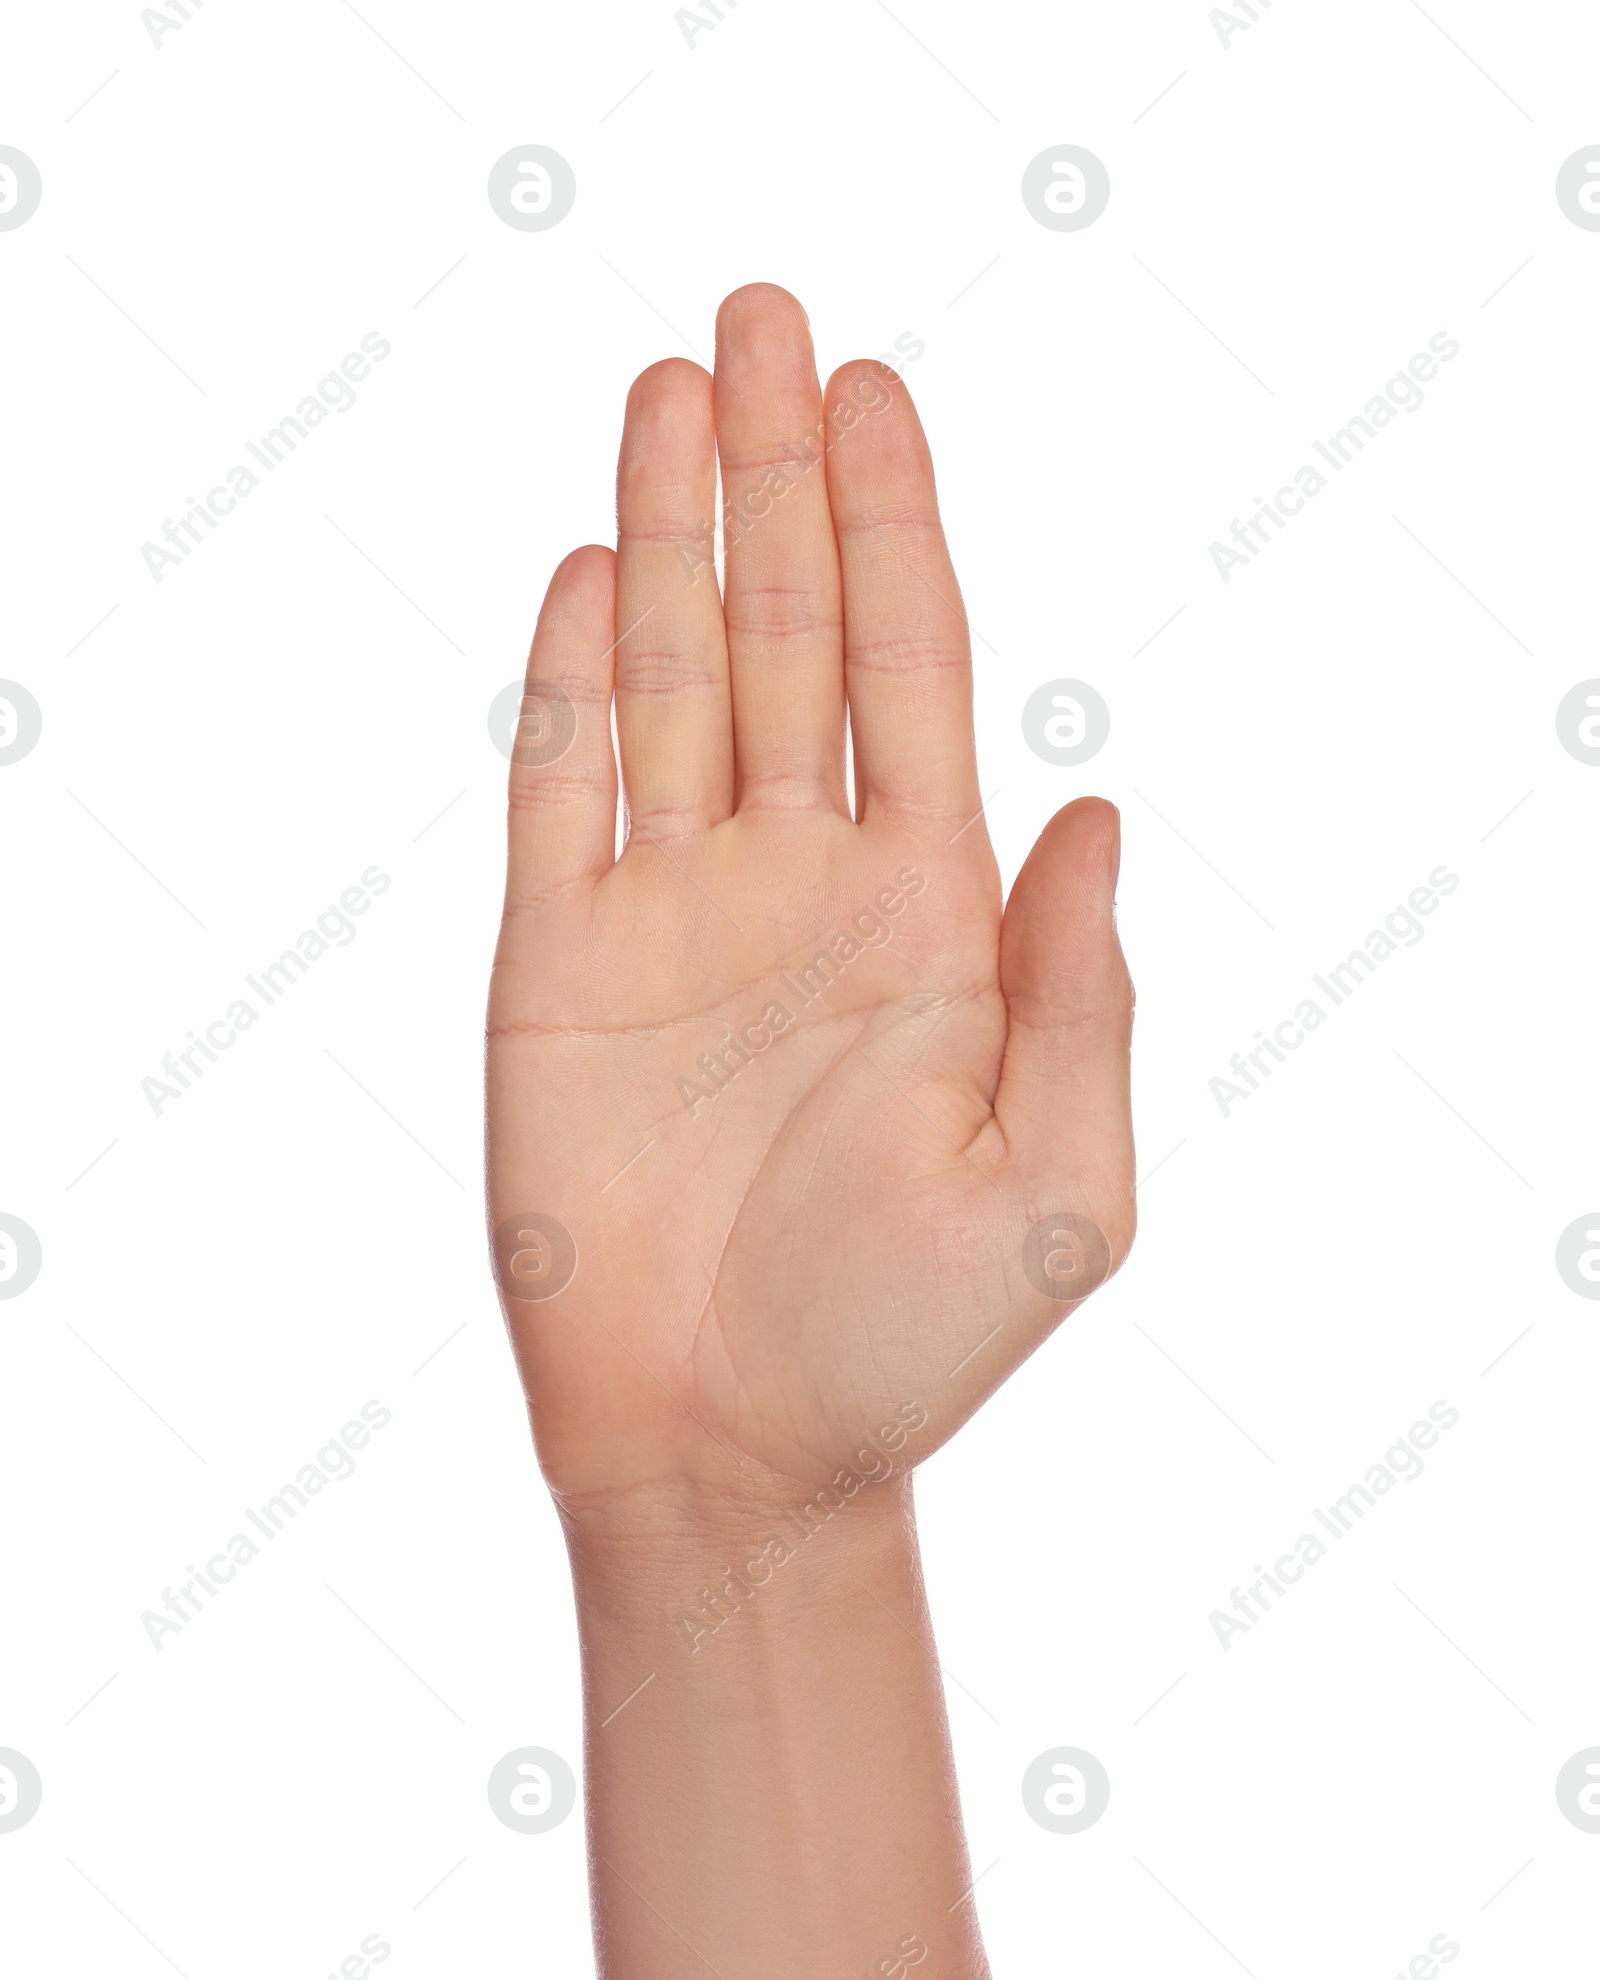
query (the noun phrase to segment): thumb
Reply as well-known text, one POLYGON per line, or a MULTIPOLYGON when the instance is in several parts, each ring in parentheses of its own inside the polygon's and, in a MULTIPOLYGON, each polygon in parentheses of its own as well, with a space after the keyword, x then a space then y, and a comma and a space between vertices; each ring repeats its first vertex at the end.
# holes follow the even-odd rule
POLYGON ((1000 954, 1001 984, 1008 1010, 1008 1037, 994 1109, 1019 1178, 1039 1211, 1085 1209, 1106 1232, 1114 1264, 1120 1264, 1132 1242, 1134 1222, 1133 1157, 1129 1080, 1133 990, 1115 926, 1114 896, 1120 861, 1120 816, 1105 800, 1084 797, 1059 811, 1044 828, 1015 883, 1004 913, 1000 954))

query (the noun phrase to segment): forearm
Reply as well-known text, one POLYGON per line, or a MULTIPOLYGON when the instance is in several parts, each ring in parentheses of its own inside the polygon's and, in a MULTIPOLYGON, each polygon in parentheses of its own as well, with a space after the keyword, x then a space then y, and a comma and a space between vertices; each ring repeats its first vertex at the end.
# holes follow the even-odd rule
POLYGON ((599 1965, 605 1980, 674 1980, 711 1973, 734 1980, 982 1980, 988 1971, 979 1945, 939 1677, 921 1582, 908 1479, 870 1488, 832 1513, 797 1489, 792 1506, 735 1509, 686 1490, 567 1514, 584 1663, 589 1839, 599 1965))

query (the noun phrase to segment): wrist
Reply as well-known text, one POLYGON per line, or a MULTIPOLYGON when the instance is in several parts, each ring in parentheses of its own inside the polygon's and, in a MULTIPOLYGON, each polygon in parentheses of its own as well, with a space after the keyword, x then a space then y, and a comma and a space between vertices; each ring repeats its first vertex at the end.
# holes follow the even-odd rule
POLYGON ((870 1601, 873 1589, 915 1578, 919 1571, 909 1473, 847 1491, 840 1485, 765 1487, 758 1493, 733 1491, 696 1479, 558 1499, 581 1616, 618 1626, 696 1657, 714 1641, 764 1635, 770 1626, 792 1631, 870 1601))
MULTIPOLYGON (((850 1510, 854 1526, 908 1519, 910 1470, 919 1455, 926 1455, 928 1412, 912 1402, 883 1410, 885 1420, 833 1445, 837 1454, 823 1459, 811 1438, 796 1449, 797 1469, 788 1470, 733 1451, 713 1437, 720 1458, 703 1442, 692 1451, 694 1466, 643 1463, 623 1482, 593 1483, 595 1471, 573 1460, 583 1454, 564 1451, 558 1466, 546 1452, 546 1476, 574 1556, 590 1550, 624 1555, 633 1543, 653 1553, 676 1543, 699 1544, 704 1537, 726 1535, 736 1544, 775 1521, 815 1528, 850 1510)), ((631 1468, 643 1454, 630 1444, 625 1454, 631 1468)), ((615 1469, 615 1455, 602 1459, 602 1475, 615 1469)))

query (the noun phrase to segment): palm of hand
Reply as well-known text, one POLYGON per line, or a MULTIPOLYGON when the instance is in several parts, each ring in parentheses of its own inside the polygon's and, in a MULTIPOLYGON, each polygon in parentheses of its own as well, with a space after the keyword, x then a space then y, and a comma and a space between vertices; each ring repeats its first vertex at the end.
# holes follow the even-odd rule
POLYGON ((578 1265, 554 1296, 532 1299, 564 1274, 520 1284, 499 1244, 500 1277, 547 1476, 569 1498, 694 1479, 731 1494, 810 1490, 887 1441, 904 1462, 926 1457, 1127 1251, 1133 1219, 1126 1069, 1131 997, 1113 925, 1116 813, 1090 800, 1057 815, 1034 850, 1004 916, 976 789, 966 632, 937 521, 926 451, 903 385, 877 365, 846 366, 819 396, 803 315, 782 291, 755 287, 723 305, 716 381, 678 361, 655 367, 634 386, 619 473, 620 552, 575 552, 551 583, 528 674, 572 703, 578 733, 554 762, 513 763, 510 884, 489 1009, 490 1222, 511 1234, 531 1209, 572 1233, 578 1265), (1065 1210, 1105 1236, 1041 1279, 1036 1227, 1065 1210), (715 445, 730 506, 725 604, 706 561, 715 445), (615 694, 630 834, 614 861, 615 771, 607 711, 615 694), (860 822, 849 816, 843 772, 847 688, 860 822))

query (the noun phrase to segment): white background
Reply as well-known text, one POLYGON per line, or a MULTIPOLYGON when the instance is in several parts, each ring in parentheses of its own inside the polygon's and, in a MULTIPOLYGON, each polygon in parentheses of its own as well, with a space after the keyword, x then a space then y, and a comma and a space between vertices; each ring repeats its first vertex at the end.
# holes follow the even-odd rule
POLYGON ((919 1505, 983 1918, 997 1975, 1390 1976, 1446 1932, 1462 1977, 1588 1971, 1600 1842, 1561 1818, 1556 1769, 1600 1737, 1593 1543, 1598 1309, 1557 1277, 1555 1239, 1596 1204, 1595 825, 1600 776, 1558 746, 1555 704, 1593 674, 1595 325, 1600 243, 1557 208, 1556 168, 1600 135, 1600 23, 1582 6, 1280 0, 1225 45, 1198 0, 1113 8, 749 0, 690 46, 665 0, 583 8, 213 0, 156 46, 131 2, 10 13, 0 133, 41 168, 40 211, 0 239, 8 632, 1 671, 38 697, 44 739, 0 777, 5 839, 5 1209, 38 1231, 44 1270, 0 1315, 5 1536, 0 1738, 41 1770, 41 1812, 0 1842, 6 1968, 24 1975, 317 1980, 376 1931, 404 1976, 590 1972, 581 1821, 529 1838, 495 1821, 483 1788, 493 1761, 527 1743, 580 1759, 577 1669, 566 1573, 486 1268, 480 1197, 482 1011, 501 882, 504 765, 485 729, 490 698, 520 671, 540 590, 569 546, 612 536, 611 474, 626 383, 659 355, 708 351, 717 299, 747 279, 779 280, 806 301, 824 369, 905 334, 974 628, 984 791, 1007 879, 1053 808, 1087 790, 1123 806, 1122 930, 1141 996, 1135 1065, 1143 1228, 1132 1262, 919 1477, 919 1505), (394 883, 339 947, 159 1119, 139 1086, 374 862, 394 883), (279 1540, 157 1652, 139 1620, 372 1397, 394 1420, 279 1540), (1461 353, 1287 531, 1225 586, 1207 551, 1442 330, 1461 353), (1461 1422, 1270 1615, 1224 1650, 1207 1620, 1441 1397, 1461 1422), (1207 1086, 1442 862, 1461 886, 1292 1060, 1225 1118, 1207 1086), (139 551, 374 330, 394 349, 336 415, 158 586, 139 551), (1110 743, 1082 769, 1051 769, 1021 739, 1026 696, 1063 674, 1093 682, 1112 708, 1110 743), (1056 1745, 1087 1747, 1110 1771, 1110 1812, 1082 1836, 1047 1834, 1018 1796, 1024 1766, 1056 1745), (488 207, 488 167, 530 141, 572 161, 578 202, 550 233, 513 232, 488 207), (1111 206, 1087 232, 1047 232, 1022 206, 1023 166, 1066 141, 1107 162, 1111 206))

